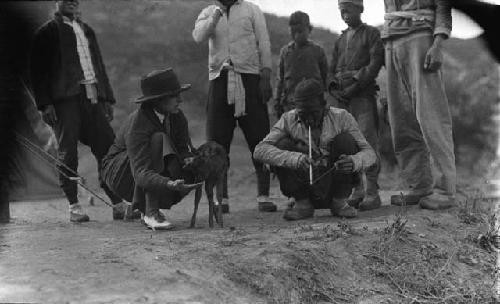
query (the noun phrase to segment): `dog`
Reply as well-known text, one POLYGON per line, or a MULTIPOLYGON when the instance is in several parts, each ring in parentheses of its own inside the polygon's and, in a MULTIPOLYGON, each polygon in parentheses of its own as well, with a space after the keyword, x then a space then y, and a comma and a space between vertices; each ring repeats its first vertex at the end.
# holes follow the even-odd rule
MULTIPOLYGON (((193 175, 196 183, 205 182, 205 191, 209 205, 209 227, 213 228, 214 224, 213 221, 214 215, 219 227, 223 227, 222 209, 221 205, 222 201, 222 193, 224 176, 227 172, 229 165, 229 161, 228 156, 224 148, 220 145, 213 141, 209 141, 196 149, 191 145, 191 150, 194 156, 186 158, 184 161, 183 169, 193 175), (214 202, 214 187, 216 190, 216 202, 214 202)), ((190 227, 194 229, 199 204, 202 194, 202 188, 198 188, 195 193, 194 208, 194 212, 191 219, 190 227)))

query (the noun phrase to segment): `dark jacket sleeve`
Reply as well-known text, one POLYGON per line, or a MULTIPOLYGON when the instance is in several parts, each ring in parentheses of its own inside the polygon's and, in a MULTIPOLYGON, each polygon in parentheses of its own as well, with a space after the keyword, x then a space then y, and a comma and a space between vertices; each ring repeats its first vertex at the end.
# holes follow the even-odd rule
POLYGON ((170 179, 159 174, 152 169, 152 157, 151 137, 154 132, 152 130, 151 123, 147 117, 141 113, 138 113, 136 117, 132 120, 130 130, 126 138, 127 153, 130 161, 131 170, 135 181, 137 185, 147 191, 159 193, 167 188, 167 184, 170 179))
POLYGON ((370 59, 370 63, 366 66, 362 68, 358 71, 354 77, 358 82, 358 88, 362 89, 374 81, 378 75, 381 68, 384 62, 384 49, 382 41, 380 36, 380 32, 375 28, 370 28, 368 32, 367 32, 369 44, 370 59))
POLYGON ((181 110, 179 113, 172 115, 171 118, 172 139, 179 155, 180 159, 182 160, 188 157, 192 156, 189 148, 190 140, 189 134, 188 121, 185 115, 181 110))
POLYGON ((284 92, 284 75, 285 71, 284 62, 285 54, 287 46, 285 46, 281 49, 280 54, 280 56, 278 66, 277 78, 276 93, 275 98, 278 104, 280 104, 281 103, 284 92))
POLYGON ((328 63, 326 55, 324 49, 321 47, 319 47, 319 67, 321 75, 322 81, 323 87, 324 85, 325 90, 327 90, 327 86, 328 68, 328 63))
POLYGON ((37 108, 40 109, 49 104, 53 104, 53 100, 51 95, 50 82, 50 73, 52 66, 52 60, 55 51, 53 47, 56 43, 54 29, 48 22, 36 32, 32 45, 30 57, 30 75, 37 108))
POLYGON ((336 70, 339 58, 339 45, 341 37, 339 37, 335 43, 334 46, 332 54, 332 58, 330 64, 329 71, 328 69, 327 86, 327 91, 330 91, 332 85, 336 80, 335 73, 336 75, 336 70))
POLYGON ((436 18, 435 22, 434 35, 443 34, 448 38, 450 36, 452 29, 452 19, 451 0, 436 0, 436 18))
POLYGON ((97 70, 100 75, 99 80, 103 81, 103 85, 105 93, 105 100, 103 101, 113 104, 117 103, 116 102, 109 80, 103 60, 95 32, 93 30, 90 26, 86 25, 90 39, 92 39, 92 42, 95 47, 95 58, 96 62, 97 70))

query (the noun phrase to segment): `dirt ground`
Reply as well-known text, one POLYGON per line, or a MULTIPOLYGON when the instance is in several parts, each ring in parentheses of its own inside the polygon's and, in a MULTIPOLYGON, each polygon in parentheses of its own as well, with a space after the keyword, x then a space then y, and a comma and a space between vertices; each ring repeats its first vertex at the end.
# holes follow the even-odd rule
MULTIPOLYGON (((95 206, 85 206, 92 220, 83 224, 69 224, 67 206, 64 200, 12 203, 12 223, 0 226, 0 302, 81 303, 371 303, 495 303, 493 289, 498 269, 496 251, 489 252, 476 239, 489 229, 487 213, 464 207, 442 212, 429 212, 414 206, 402 208, 387 205, 390 195, 398 192, 385 189, 382 193, 385 205, 379 210, 361 213, 358 219, 347 221, 331 217, 328 210, 318 210, 313 219, 289 223, 281 219, 287 200, 278 193, 277 181, 273 180, 272 195, 279 207, 279 212, 268 214, 258 213, 254 199, 255 179, 247 162, 243 161, 238 170, 231 170, 231 213, 224 218, 225 228, 208 229, 207 204, 201 205, 196 229, 188 229, 192 206, 192 195, 168 212, 168 217, 176 226, 176 230, 165 232, 152 232, 137 222, 112 221, 110 209, 97 201, 95 206)), ((492 201, 478 192, 468 201, 492 207, 492 201)), ((233 153, 238 164, 238 155, 248 155, 243 148, 233 153)))

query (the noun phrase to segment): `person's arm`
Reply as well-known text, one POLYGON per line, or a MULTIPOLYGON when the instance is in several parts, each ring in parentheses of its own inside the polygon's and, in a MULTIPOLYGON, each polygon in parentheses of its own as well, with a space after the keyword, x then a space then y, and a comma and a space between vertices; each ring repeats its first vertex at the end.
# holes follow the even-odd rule
POLYGON ((323 86, 325 89, 325 91, 328 91, 327 87, 328 69, 328 63, 326 54, 323 48, 321 47, 319 47, 319 56, 318 61, 321 77, 322 82, 323 86))
POLYGON ((434 39, 433 43, 427 52, 424 63, 424 70, 431 72, 435 72, 439 70, 442 64, 443 59, 442 48, 442 42, 450 37, 452 26, 451 1, 447 0, 435 0, 436 8, 436 17, 434 31, 434 39))
POLYGON ((361 132, 357 123, 353 116, 346 111, 343 111, 342 120, 343 131, 348 133, 352 135, 355 140, 360 151, 354 155, 349 155, 353 161, 354 165, 354 172, 357 172, 368 169, 370 167, 376 162, 377 157, 375 152, 369 144, 361 132))
POLYGON ((223 14, 222 9, 215 5, 213 5, 206 8, 201 12, 196 21, 194 29, 192 33, 193 38, 197 43, 201 43, 207 40, 215 34, 215 29, 220 19, 223 14))
POLYGON ((263 13, 256 5, 252 5, 253 11, 253 24, 256 40, 258 45, 258 49, 260 57, 260 62, 261 70, 264 69, 272 70, 271 45, 265 18, 263 13))
POLYGON ((281 102, 283 98, 284 88, 284 70, 286 46, 281 49, 280 54, 280 60, 279 58, 277 77, 276 92, 275 97, 276 103, 278 106, 281 102))
POLYGON ((254 159, 263 163, 278 167, 283 167, 293 169, 298 169, 299 167, 300 158, 306 156, 306 155, 299 152, 295 152, 278 149, 275 144, 285 137, 289 136, 286 127, 285 114, 280 119, 272 128, 270 132, 256 147, 253 155, 254 159))
POLYGON ((52 48, 55 44, 54 34, 48 24, 38 30, 34 37, 31 50, 30 67, 30 72, 31 82, 37 107, 38 109, 43 111, 46 106, 53 104, 50 91, 50 79, 51 59, 54 54, 52 48))
POLYGON ((451 0, 435 0, 436 10, 436 17, 434 31, 434 35, 436 38, 440 36, 445 39, 449 38, 452 30, 452 19, 451 0))
POLYGON ((153 170, 152 165, 151 133, 147 129, 148 121, 138 113, 136 117, 132 120, 132 124, 126 138, 127 155, 129 156, 131 170, 136 184, 147 191, 160 193, 169 187, 169 183, 170 179, 161 175, 153 170))
POLYGON ((356 80, 357 90, 363 89, 377 78, 379 72, 383 65, 384 61, 384 49, 379 30, 373 29, 368 34, 370 61, 368 65, 362 68, 354 75, 354 79, 356 80))
POLYGON ((333 48, 331 60, 328 72, 327 81, 327 91, 330 92, 334 86, 337 81, 336 76, 336 70, 339 58, 339 42, 341 38, 339 37, 335 43, 333 48))

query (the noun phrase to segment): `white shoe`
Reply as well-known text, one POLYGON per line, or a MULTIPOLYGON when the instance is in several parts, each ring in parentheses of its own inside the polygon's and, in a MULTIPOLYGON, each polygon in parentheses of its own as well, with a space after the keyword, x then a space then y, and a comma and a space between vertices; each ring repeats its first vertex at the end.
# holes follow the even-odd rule
POLYGON ((144 216, 144 223, 148 228, 154 230, 152 231, 159 230, 169 230, 174 228, 174 225, 170 223, 166 220, 164 215, 159 210, 155 210, 148 216, 149 215, 144 216))

